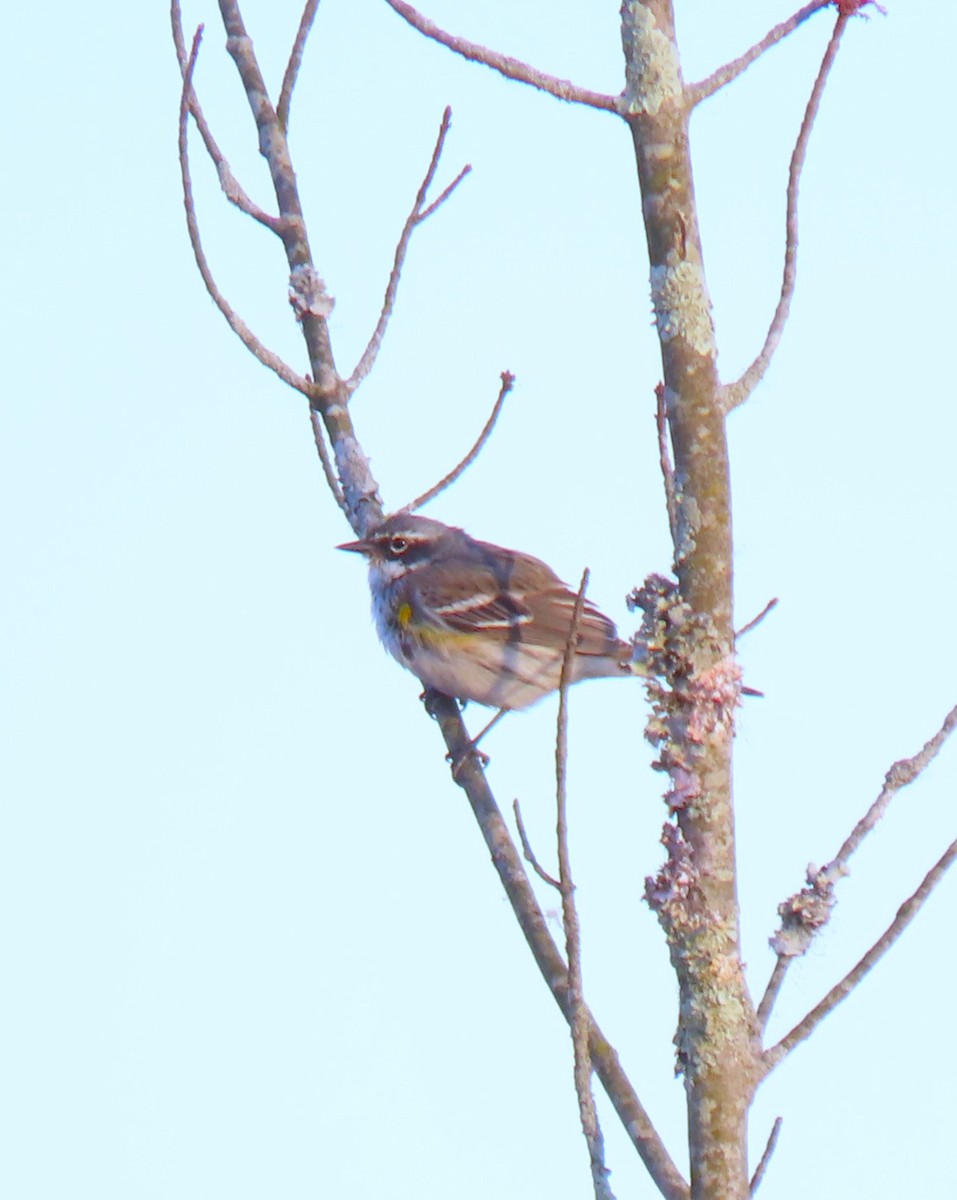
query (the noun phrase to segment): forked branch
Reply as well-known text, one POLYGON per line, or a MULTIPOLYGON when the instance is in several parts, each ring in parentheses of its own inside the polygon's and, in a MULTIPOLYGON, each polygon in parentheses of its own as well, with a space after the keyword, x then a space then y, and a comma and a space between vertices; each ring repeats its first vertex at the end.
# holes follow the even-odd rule
MULTIPOLYGON (((771 941, 778 957, 758 1009, 758 1025, 764 1030, 792 960, 806 953, 815 935, 828 923, 835 901, 834 892, 837 881, 847 873, 849 860, 886 812, 892 800, 906 786, 916 781, 937 755, 957 727, 957 705, 946 716, 940 728, 915 755, 895 762, 887 772, 880 793, 846 839, 832 860, 823 867, 808 868, 807 886, 778 906, 783 923, 771 941)), ((831 1007, 849 991, 849 987, 832 1003, 831 1007)), ((897 937, 895 933, 885 948, 897 937)))
POLYGON ((186 52, 179 0, 171 0, 171 23, 174 42, 181 73, 185 77, 189 63, 192 59, 194 66, 189 69, 190 81, 186 91, 189 110, 194 119, 208 153, 217 171, 221 187, 227 199, 246 214, 272 231, 278 233, 281 219, 266 212, 253 202, 235 178, 210 129, 192 84, 192 76, 195 65, 195 57, 186 52))
POLYGON ((353 392, 371 370, 377 357, 393 310, 403 265, 414 230, 443 204, 472 169, 468 163, 432 203, 426 204, 427 193, 433 182, 451 123, 451 107, 445 107, 430 162, 397 244, 393 263, 376 327, 359 361, 345 384, 353 392))
POLYGON ((911 922, 957 858, 957 840, 955 840, 925 877, 918 888, 900 907, 895 918, 882 935, 844 978, 786 1035, 763 1055, 764 1075, 768 1073, 813 1032, 818 1025, 863 979, 888 951, 911 922))

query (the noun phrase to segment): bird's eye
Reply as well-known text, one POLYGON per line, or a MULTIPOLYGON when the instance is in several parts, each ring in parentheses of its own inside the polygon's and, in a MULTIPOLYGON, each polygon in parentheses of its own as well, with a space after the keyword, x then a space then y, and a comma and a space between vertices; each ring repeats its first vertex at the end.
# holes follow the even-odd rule
POLYGON ((402 535, 394 535, 389 542, 389 550, 393 555, 400 556, 406 552, 409 547, 409 539, 402 535))

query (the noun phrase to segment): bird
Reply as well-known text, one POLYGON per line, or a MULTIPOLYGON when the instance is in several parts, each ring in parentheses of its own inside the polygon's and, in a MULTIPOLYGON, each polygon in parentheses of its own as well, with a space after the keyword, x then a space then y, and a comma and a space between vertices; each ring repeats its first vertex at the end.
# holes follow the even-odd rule
MULTIPOLYGON (((475 539, 460 528, 402 511, 383 519, 359 538, 336 548, 363 555, 368 562, 373 614, 381 642, 394 658, 426 686, 454 698, 504 710, 524 709, 558 688, 577 597, 544 561, 527 554, 475 539)), ((582 605, 570 667, 570 682, 599 677, 619 677, 648 673, 635 659, 632 645, 619 637, 615 623, 586 598, 582 605)))

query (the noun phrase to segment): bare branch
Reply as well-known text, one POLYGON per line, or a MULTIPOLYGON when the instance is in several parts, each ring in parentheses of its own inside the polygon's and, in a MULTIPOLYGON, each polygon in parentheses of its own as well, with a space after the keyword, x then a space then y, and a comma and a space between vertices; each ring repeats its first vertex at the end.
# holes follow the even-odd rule
POLYGON ((776 26, 763 38, 738 58, 722 66, 706 79, 689 85, 686 89, 689 105, 693 107, 709 97, 741 75, 748 67, 769 49, 789 35, 817 11, 830 5, 834 0, 812 0, 789 18, 776 26))
MULTIPOLYGON (((543 977, 566 1019, 571 1023, 572 1011, 569 1001, 567 969, 561 953, 550 932, 516 848, 482 770, 471 756, 453 778, 464 790, 486 842, 503 887, 543 977)), ((615 1052, 589 1012, 589 1050, 592 1063, 624 1127, 665 1200, 688 1200, 688 1188, 621 1067, 615 1052)), ((439 724, 450 756, 456 763, 466 754, 470 743, 455 701, 435 691, 427 692, 427 705, 439 724)))
MULTIPOLYGON (((235 178, 209 127, 191 82, 188 91, 188 105, 210 157, 216 168, 221 187, 228 201, 252 218, 274 232, 279 233, 282 219, 266 212, 253 202, 235 178)), ((181 72, 185 76, 190 56, 186 53, 179 0, 171 0, 171 21, 174 43, 181 72)))
POLYGON ((422 507, 455 482, 477 457, 490 436, 498 419, 506 397, 514 386, 515 376, 505 370, 501 375, 501 387, 491 414, 473 446, 457 466, 432 487, 403 508, 412 513, 422 507))
POLYGON ((318 8, 319 0, 306 0, 303 12, 281 85, 280 94, 276 109, 277 120, 283 132, 288 132, 289 113, 293 91, 296 84, 305 46, 318 8))
POLYGON ((763 1179, 777 1143, 783 1120, 780 1116, 775 1119, 764 1151, 750 1183, 750 1195, 754 1195, 763 1179))
POLYGON ((488 66, 510 79, 530 85, 559 99, 617 113, 621 112, 619 97, 596 92, 578 86, 568 81, 540 71, 526 63, 445 31, 403 0, 386 0, 390 7, 411 25, 425 36, 440 43, 466 59, 488 66))
POLYGON ((572 879, 568 838, 567 805, 567 700, 573 660, 589 574, 585 568, 576 598, 565 646, 560 677, 556 743, 556 776, 557 842, 561 899, 568 968, 568 998, 574 1059, 574 1080, 582 1129, 588 1147, 591 1171, 596 1200, 614 1200, 610 1187, 604 1156, 604 1143, 598 1119, 591 1082, 592 1066, 588 1050, 589 1018, 584 1002, 582 982, 580 924, 574 896, 575 886, 572 879))
POLYGON ((807 873, 807 885, 778 906, 783 922, 770 943, 777 953, 777 960, 758 1010, 760 1026, 765 1027, 792 960, 803 955, 818 932, 828 922, 835 902, 834 891, 837 881, 847 873, 850 858, 881 818, 898 792, 904 787, 915 781, 937 755, 957 727, 957 705, 946 716, 940 728, 914 756, 895 762, 886 773, 883 787, 878 796, 845 840, 833 859, 823 867, 809 866, 807 873))
POLYGON ((513 804, 513 810, 524 856, 536 873, 543 881, 557 890, 561 889, 561 883, 542 868, 535 855, 527 835, 522 816, 518 799, 514 799, 513 804))
POLYGON ((847 997, 887 952, 911 922, 957 858, 957 840, 955 840, 925 877, 918 888, 900 907, 895 918, 882 935, 843 979, 784 1037, 763 1055, 764 1075, 768 1073, 784 1059, 791 1051, 811 1034, 817 1026, 843 999, 847 997))
POLYGON ((432 203, 425 207, 427 192, 433 181, 451 123, 451 107, 445 107, 431 160, 397 244, 392 267, 378 320, 370 340, 346 384, 351 393, 371 371, 382 343, 394 305, 402 269, 412 235, 416 227, 424 221, 442 205, 471 170, 470 163, 463 167, 455 178, 432 203))
POLYGON ((745 624, 740 630, 736 631, 735 636, 736 640, 752 630, 764 620, 777 605, 780 602, 776 596, 769 601, 759 613, 745 624))
POLYGON ((656 408, 656 420, 659 454, 659 463, 665 491, 667 513, 672 544, 677 554, 678 540, 677 506, 673 465, 671 459, 667 418, 666 395, 664 382, 660 382, 655 386, 656 408))
POLYGON ((744 402, 755 388, 767 370, 777 349, 787 322, 796 284, 798 237, 798 192, 809 140, 827 80, 834 62, 849 15, 842 11, 837 19, 810 96, 790 161, 786 211, 786 242, 782 284, 778 302, 762 349, 738 380, 721 388, 719 399, 724 412, 729 412, 744 402))
POLYGON ((192 78, 203 30, 202 25, 196 31, 183 75, 179 120, 179 152, 186 218, 190 241, 198 269, 209 294, 230 326, 250 352, 264 365, 275 372, 286 384, 309 397, 313 395, 313 384, 307 379, 297 374, 274 353, 264 346, 233 309, 216 285, 203 250, 194 203, 188 157, 188 119, 190 111, 189 99, 192 78))

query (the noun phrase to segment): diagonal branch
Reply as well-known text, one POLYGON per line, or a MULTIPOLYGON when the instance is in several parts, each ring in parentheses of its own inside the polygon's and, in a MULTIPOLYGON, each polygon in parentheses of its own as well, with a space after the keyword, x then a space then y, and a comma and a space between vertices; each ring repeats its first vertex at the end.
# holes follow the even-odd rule
MULTIPOLYGON (((537 964, 553 996, 569 1024, 572 1019, 566 964, 550 933, 517 850, 481 768, 470 754, 471 742, 462 722, 456 701, 432 690, 426 692, 426 703, 439 724, 452 762, 461 764, 452 777, 464 789, 504 889, 537 964)), ((589 1052, 594 1069, 649 1173, 666 1200, 688 1200, 688 1188, 621 1067, 617 1055, 589 1012, 588 1017, 589 1052)))
POLYGON ((809 867, 807 874, 807 886, 779 906, 782 924, 771 943, 777 952, 777 960, 758 1008, 759 1027, 764 1030, 792 960, 805 954, 814 937, 828 921, 834 904, 834 889, 837 882, 848 870, 847 864, 864 839, 876 826, 899 791, 916 780, 938 754, 957 727, 957 705, 946 716, 940 728, 915 755, 895 762, 887 771, 882 789, 863 817, 859 820, 832 860, 824 868, 809 867))
POLYGON ((785 256, 780 295, 764 344, 758 355, 738 380, 721 388, 720 400, 723 411, 730 412, 746 400, 765 374, 778 347, 787 322, 796 284, 798 237, 798 192, 809 140, 828 78, 839 48, 840 41, 850 15, 841 11, 824 54, 806 109, 790 161, 787 191, 785 256))
POLYGON ((371 371, 382 343, 394 305, 402 269, 412 235, 416 227, 424 221, 442 205, 471 170, 471 165, 467 164, 431 204, 426 205, 427 192, 434 179, 451 123, 451 107, 445 107, 437 138, 429 165, 397 244, 392 267, 376 327, 358 363, 347 381, 346 385, 352 392, 371 371))
POLYGON ((620 112, 620 97, 592 91, 541 71, 519 60, 445 31, 403 0, 386 0, 390 7, 423 35, 440 43, 466 59, 488 66, 507 78, 530 85, 560 99, 616 113, 620 112))
POLYGON ((501 374, 501 387, 491 413, 476 441, 468 452, 452 470, 435 484, 405 507, 406 511, 413 512, 422 507, 454 483, 475 460, 489 438, 499 417, 506 397, 514 387, 515 377, 509 372, 504 370, 501 374))
MULTIPOLYGON (((211 131, 190 80, 187 94, 189 111, 193 116, 208 153, 217 171, 221 187, 228 201, 252 218, 274 232, 279 233, 280 219, 266 212, 253 202, 235 178, 211 131)), ((171 21, 173 37, 181 74, 185 76, 190 57, 186 52, 179 0, 171 0, 171 21)))
POLYGON ((284 133, 288 132, 289 113, 293 91, 296 84, 306 43, 318 8, 319 0, 306 0, 306 2, 281 85, 280 95, 276 108, 276 114, 279 125, 284 133))
POLYGON ((887 952, 911 922, 957 858, 957 840, 955 840, 925 877, 918 888, 900 907, 894 920, 877 941, 842 980, 786 1035, 763 1055, 763 1074, 767 1075, 776 1066, 798 1045, 808 1037, 822 1020, 855 988, 887 952))
POLYGON ((817 11, 830 5, 834 0, 812 0, 789 18, 776 26, 763 38, 738 58, 723 65, 707 78, 687 86, 686 91, 689 105, 693 107, 708 98, 740 76, 748 67, 769 49, 789 35, 817 11))

